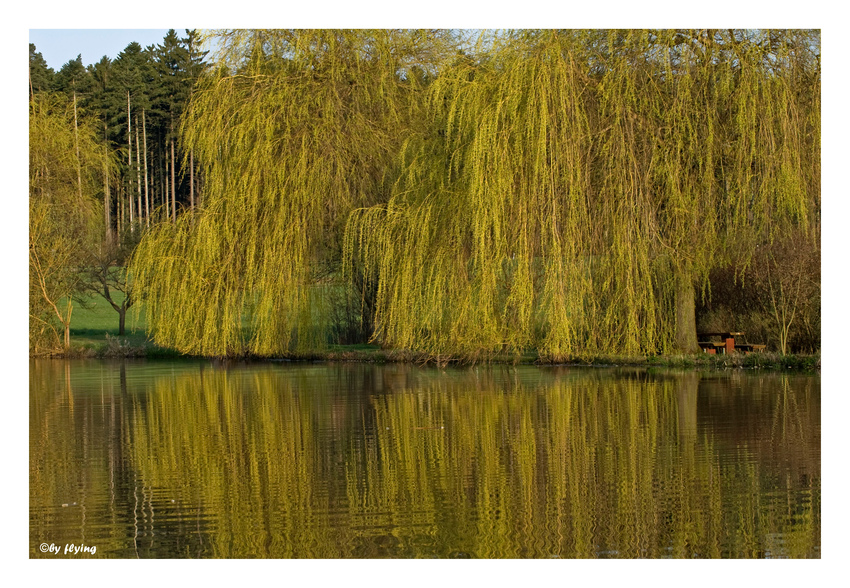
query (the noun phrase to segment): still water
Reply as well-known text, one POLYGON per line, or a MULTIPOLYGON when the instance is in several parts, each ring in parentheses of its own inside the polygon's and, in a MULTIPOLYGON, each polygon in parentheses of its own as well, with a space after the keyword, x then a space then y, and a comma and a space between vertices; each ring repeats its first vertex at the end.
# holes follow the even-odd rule
POLYGON ((821 521, 820 430, 820 377, 736 371, 707 373, 556 367, 426 368, 407 365, 177 362, 157 361, 32 360, 30 364, 30 557, 94 558, 819 558, 821 521), (66 545, 89 548, 85 552, 65 554, 66 545))

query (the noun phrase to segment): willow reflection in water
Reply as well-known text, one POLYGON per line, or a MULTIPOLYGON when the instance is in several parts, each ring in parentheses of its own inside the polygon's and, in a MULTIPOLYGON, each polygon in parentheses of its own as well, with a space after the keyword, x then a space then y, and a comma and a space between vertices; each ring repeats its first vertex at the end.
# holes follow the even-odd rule
POLYGON ((530 367, 439 370, 395 365, 216 365, 208 363, 129 363, 33 361, 30 367, 31 555, 40 558, 39 543, 96 545, 96 557, 491 557, 820 557, 820 381, 818 376, 670 373, 530 367))

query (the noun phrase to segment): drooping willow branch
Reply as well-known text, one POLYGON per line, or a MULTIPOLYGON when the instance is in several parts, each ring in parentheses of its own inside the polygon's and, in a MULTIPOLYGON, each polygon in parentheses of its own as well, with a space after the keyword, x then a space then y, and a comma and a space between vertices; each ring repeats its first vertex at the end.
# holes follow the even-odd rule
POLYGON ((219 69, 202 80, 196 89, 183 128, 184 151, 192 152, 205 171, 204 210, 173 228, 159 227, 143 240, 133 260, 133 275, 146 295, 148 325, 158 342, 192 353, 224 355, 247 353, 266 355, 319 348, 326 343, 332 287, 325 278, 339 266, 342 228, 350 210, 380 202, 402 138, 419 119, 419 95, 431 51, 439 49, 440 41, 414 31, 227 31, 220 34, 224 49, 219 69))
POLYGON ((131 271, 147 296, 148 323, 158 342, 205 355, 275 354, 323 345, 334 301, 328 289, 354 287, 334 280, 343 258, 353 283, 365 276, 374 298, 375 339, 386 345, 468 357, 533 348, 553 357, 596 352, 653 353, 695 347, 693 299, 706 288, 709 269, 733 257, 745 260, 755 245, 793 226, 816 224, 819 207, 819 39, 806 31, 524 31, 501 33, 449 59, 438 35, 417 31, 223 31, 220 68, 198 86, 182 130, 186 149, 201 161, 206 179, 203 211, 175 227, 156 228, 140 245, 131 271))
POLYGON ((819 80, 815 62, 794 62, 795 51, 812 38, 789 33, 766 49, 758 36, 745 42, 718 34, 702 41, 709 49, 697 51, 674 32, 545 32, 534 34, 521 32, 496 40, 487 60, 461 61, 446 69, 428 90, 432 133, 410 141, 404 153, 403 171, 389 204, 355 212, 348 225, 349 249, 372 261, 377 290, 376 335, 388 345, 468 356, 477 352, 533 348, 553 357, 595 352, 656 353, 681 347, 689 311, 692 324, 694 288, 704 283, 711 267, 794 224, 808 224, 819 199, 819 80))

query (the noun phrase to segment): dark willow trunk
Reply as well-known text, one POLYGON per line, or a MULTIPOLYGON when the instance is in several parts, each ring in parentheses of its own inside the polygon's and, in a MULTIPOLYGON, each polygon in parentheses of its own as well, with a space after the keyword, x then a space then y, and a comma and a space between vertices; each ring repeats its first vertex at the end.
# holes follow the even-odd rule
POLYGON ((695 289, 691 273, 679 271, 676 280, 675 303, 676 315, 674 347, 677 352, 684 353, 698 353, 700 350, 697 340, 695 313, 695 289))

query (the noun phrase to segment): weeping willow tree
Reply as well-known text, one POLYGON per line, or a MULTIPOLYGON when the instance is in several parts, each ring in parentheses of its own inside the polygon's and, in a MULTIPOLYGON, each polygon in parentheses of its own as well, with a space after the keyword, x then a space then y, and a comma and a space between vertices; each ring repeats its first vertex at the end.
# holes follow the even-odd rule
POLYGON ((332 296, 340 281, 341 237, 349 211, 387 200, 387 182, 394 178, 394 159, 403 138, 422 119, 420 92, 450 44, 450 33, 428 34, 422 31, 220 31, 212 35, 221 49, 214 71, 199 81, 182 127, 183 150, 200 162, 205 177, 202 212, 185 215, 175 226, 163 225, 152 230, 139 245, 131 266, 136 284, 145 295, 147 322, 156 342, 185 352, 209 355, 257 354, 264 355, 319 348, 326 342, 332 296))
POLYGON ((47 353, 70 347, 70 323, 73 309, 72 298, 79 288, 83 277, 80 271, 88 252, 96 246, 103 234, 101 222, 102 209, 97 198, 102 192, 105 173, 109 173, 111 160, 106 148, 99 140, 96 128, 77 109, 75 103, 63 96, 41 93, 30 100, 29 125, 29 272, 30 352, 47 353))
POLYGON ((346 253, 370 260, 369 275, 377 289, 376 337, 388 345, 470 357, 495 351, 534 348, 553 358, 592 352, 647 353, 697 350, 693 299, 706 291, 708 270, 732 256, 745 258, 755 246, 793 225, 809 227, 819 211, 819 36, 809 32, 523 31, 494 36, 477 58, 457 59, 428 89, 429 128, 408 138, 401 152, 402 170, 389 202, 353 212, 347 228, 346 253))

